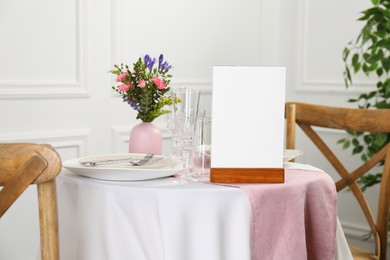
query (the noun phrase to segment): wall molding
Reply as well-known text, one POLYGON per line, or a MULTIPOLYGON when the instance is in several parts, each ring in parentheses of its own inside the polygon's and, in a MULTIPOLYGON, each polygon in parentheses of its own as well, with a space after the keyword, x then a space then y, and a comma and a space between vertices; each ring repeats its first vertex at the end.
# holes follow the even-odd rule
POLYGON ((344 95, 357 94, 374 90, 376 82, 372 81, 364 80, 354 80, 354 84, 348 89, 345 88, 344 80, 340 76, 340 80, 309 79, 308 74, 308 66, 307 62, 308 58, 308 53, 307 53, 309 42, 308 38, 309 14, 309 0, 301 0, 300 10, 301 14, 298 24, 298 40, 299 44, 298 57, 301 57, 299 64, 298 72, 299 78, 296 90, 297 93, 306 94, 323 94, 323 93, 339 95, 344 95))
POLYGON ((75 12, 76 26, 75 31, 76 45, 75 58, 76 62, 75 65, 76 69, 75 80, 23 80, 0 80, 0 99, 19 99, 62 98, 83 98, 88 97, 85 74, 87 70, 86 65, 86 39, 87 31, 86 27, 87 9, 87 0, 75 0, 75 12))
MULTIPOLYGON (((354 224, 349 222, 343 222, 342 225, 343 230, 346 235, 359 239, 359 238, 362 239, 363 235, 367 234, 371 231, 370 230, 368 227, 354 224)), ((373 242, 372 240, 371 242, 373 242)))
POLYGON ((88 145, 88 138, 90 131, 86 129, 77 129, 73 130, 66 131, 38 132, 34 133, 28 132, 20 132, 16 134, 12 133, 8 134, 2 132, 0 141, 7 143, 19 143, 23 142, 38 143, 43 143, 52 145, 56 150, 75 148, 77 152, 76 157, 80 157, 86 154, 86 149, 88 145))
MULTIPOLYGON (((349 222, 343 222, 341 225, 345 235, 348 237, 364 242, 368 244, 374 245, 374 242, 372 237, 367 240, 364 240, 363 236, 364 236, 370 233, 370 229, 366 226, 357 225, 349 222)), ((390 244, 390 240, 387 241, 388 247, 390 244)))
POLYGON ((280 16, 281 0, 274 0, 272 1, 260 1, 261 15, 261 20, 259 21, 261 30, 260 34, 262 39, 268 39, 265 41, 260 41, 260 55, 263 64, 272 65, 276 65, 280 63, 280 53, 279 51, 281 43, 280 40, 280 25, 280 16))
POLYGON ((123 6, 123 1, 121 0, 112 0, 111 3, 111 64, 112 66, 117 63, 121 61, 120 60, 123 56, 123 44, 121 44, 123 41, 123 32, 124 30, 122 25, 123 23, 123 17, 124 13, 123 6))
POLYGON ((296 93, 301 94, 325 94, 341 96, 360 95, 358 94, 369 92, 375 90, 375 88, 373 87, 361 86, 356 86, 355 84, 347 89, 344 85, 343 86, 335 86, 329 85, 325 83, 323 85, 320 81, 315 83, 309 84, 302 83, 297 85, 296 92, 296 93))
MULTIPOLYGON (((124 7, 124 0, 112 0, 111 3, 111 65, 120 63, 123 58, 124 52, 123 38, 124 32, 124 17, 125 15, 123 5, 124 7)), ((211 80, 191 78, 173 78, 169 86, 172 88, 185 87, 192 88, 200 90, 202 95, 212 95, 212 82, 211 80)), ((111 95, 112 99, 120 96, 113 92, 111 95)), ((114 75, 112 78, 112 82, 116 81, 115 80, 114 75)))

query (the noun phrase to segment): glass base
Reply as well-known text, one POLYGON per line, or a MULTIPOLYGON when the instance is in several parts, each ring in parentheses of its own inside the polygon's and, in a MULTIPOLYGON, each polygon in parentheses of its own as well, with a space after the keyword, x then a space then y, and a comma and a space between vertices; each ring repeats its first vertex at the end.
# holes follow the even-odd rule
POLYGON ((199 181, 210 181, 210 175, 208 174, 191 174, 191 177, 199 181))
POLYGON ((179 177, 174 180, 173 179, 173 183, 178 184, 185 184, 197 182, 200 180, 197 179, 192 177, 194 176, 188 174, 187 175, 183 175, 179 177))

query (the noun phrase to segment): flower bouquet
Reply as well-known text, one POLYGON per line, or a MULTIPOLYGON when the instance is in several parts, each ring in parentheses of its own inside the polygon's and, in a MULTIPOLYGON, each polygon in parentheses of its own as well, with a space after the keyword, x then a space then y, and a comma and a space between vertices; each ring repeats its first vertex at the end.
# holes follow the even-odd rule
POLYGON ((146 55, 142 58, 140 57, 137 62, 133 64, 132 71, 127 64, 114 65, 114 69, 108 72, 116 75, 117 86, 112 86, 113 90, 120 94, 124 102, 128 103, 138 113, 136 118, 142 120, 142 122, 151 122, 161 115, 172 112, 163 108, 167 105, 172 105, 172 98, 164 95, 170 90, 168 86, 172 77, 168 72, 172 67, 166 60, 165 62, 162 54, 161 54, 158 59, 146 55))

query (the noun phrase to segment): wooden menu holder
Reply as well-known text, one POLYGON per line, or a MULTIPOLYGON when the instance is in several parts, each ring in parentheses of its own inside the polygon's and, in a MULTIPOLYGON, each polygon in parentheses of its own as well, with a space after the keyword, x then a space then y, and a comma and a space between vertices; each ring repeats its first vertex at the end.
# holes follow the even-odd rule
POLYGON ((211 136, 212 148, 210 178, 211 183, 283 183, 285 179, 283 165, 285 84, 285 68, 279 67, 258 67, 226 66, 215 66, 213 70, 212 120, 212 131, 211 136))
POLYGON ((284 183, 284 168, 211 168, 210 173, 210 181, 213 183, 284 183))

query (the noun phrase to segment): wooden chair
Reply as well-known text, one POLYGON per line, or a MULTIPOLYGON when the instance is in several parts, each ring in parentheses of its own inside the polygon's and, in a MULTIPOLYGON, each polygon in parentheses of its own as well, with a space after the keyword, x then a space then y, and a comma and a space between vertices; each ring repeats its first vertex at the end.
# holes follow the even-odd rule
POLYGON ((42 260, 59 260, 58 218, 57 213, 56 190, 55 179, 61 169, 61 159, 54 149, 50 145, 30 144, 0 144, 0 184, 3 188, 0 187, 0 218, 24 191, 28 188, 30 184, 37 184, 39 210, 41 246, 41 254, 42 260))
POLYGON ((373 110, 346 108, 341 108, 308 104, 302 103, 289 102, 285 105, 286 127, 287 136, 286 141, 286 149, 295 149, 295 125, 298 124, 303 131, 319 149, 340 175, 341 179, 336 182, 337 192, 347 187, 352 191, 360 206, 367 220, 374 237, 375 245, 375 253, 368 252, 356 247, 350 246, 354 259, 378 259, 382 260, 386 259, 387 240, 390 202, 390 145, 386 146, 376 154, 369 160, 350 173, 341 162, 314 130, 312 126, 361 132, 377 132, 390 133, 390 109, 373 110), (376 220, 360 188, 356 182, 358 178, 366 173, 385 157, 385 163, 382 174, 382 180, 380 186, 379 201, 376 220))

